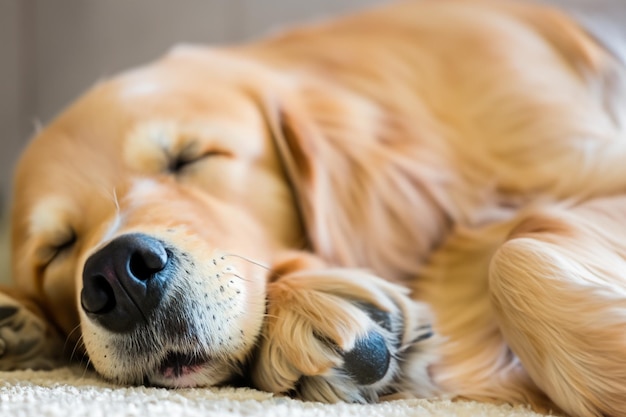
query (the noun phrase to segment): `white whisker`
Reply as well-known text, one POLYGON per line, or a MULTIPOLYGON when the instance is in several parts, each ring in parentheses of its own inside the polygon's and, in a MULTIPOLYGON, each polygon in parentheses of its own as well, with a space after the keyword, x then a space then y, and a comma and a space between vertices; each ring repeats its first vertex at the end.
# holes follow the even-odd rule
MULTIPOLYGON (((70 361, 72 361, 77 350, 79 345, 82 343, 82 337, 83 339, 82 333, 80 336, 74 345, 74 346, 70 355, 70 361)), ((64 352, 66 348, 69 341, 71 337, 74 333, 75 332, 80 329, 80 324, 79 324, 67 335, 63 348, 64 352)))
POLYGON ((91 362, 90 358, 88 358, 88 360, 82 375, 81 374, 81 379, 84 379, 86 374, 89 369, 91 362))
POLYGON ((119 217, 120 213, 120 206, 116 188, 114 186, 113 193, 113 198, 116 209, 116 212, 119 217))
POLYGON ((252 264, 260 267, 268 271, 272 271, 270 267, 261 263, 248 258, 241 255, 233 254, 226 254, 221 257, 223 258, 228 256, 237 257, 248 262, 252 264))

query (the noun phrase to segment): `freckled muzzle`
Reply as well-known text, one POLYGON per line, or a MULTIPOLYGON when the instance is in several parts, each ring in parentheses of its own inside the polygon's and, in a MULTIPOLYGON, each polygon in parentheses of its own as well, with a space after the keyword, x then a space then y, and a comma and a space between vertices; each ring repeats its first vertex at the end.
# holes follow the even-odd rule
POLYGON ((126 333, 132 331, 141 323, 147 323, 161 302, 175 268, 175 260, 161 241, 145 234, 133 233, 117 237, 87 259, 83 272, 83 287, 81 293, 81 305, 89 319, 110 331, 117 333, 126 333))
POLYGON ((254 347, 263 322, 265 303, 264 271, 255 266, 251 267, 240 256, 226 254, 221 250, 216 250, 203 239, 172 229, 157 235, 142 233, 129 233, 118 236, 87 258, 83 271, 80 298, 82 317, 81 327, 84 345, 92 365, 105 378, 124 384, 145 384, 169 387, 211 386, 230 379, 241 370, 254 347))

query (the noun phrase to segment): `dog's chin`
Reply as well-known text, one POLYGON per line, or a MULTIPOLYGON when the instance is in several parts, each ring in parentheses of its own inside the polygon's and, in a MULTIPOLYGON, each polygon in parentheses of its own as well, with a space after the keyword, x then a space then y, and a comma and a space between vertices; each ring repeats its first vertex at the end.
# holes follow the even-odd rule
POLYGON ((104 378, 114 383, 124 385, 140 385, 167 388, 188 388, 221 386, 241 378, 248 363, 248 351, 233 352, 229 355, 217 352, 213 354, 202 352, 200 346, 187 351, 178 349, 165 349, 162 354, 155 351, 147 355, 113 355, 117 359, 111 362, 99 361, 92 362, 96 371, 104 378))
POLYGON ((109 339, 103 343, 106 350, 100 349, 95 352, 91 352, 87 349, 91 363, 96 371, 104 378, 118 384, 127 385, 140 385, 170 388, 181 388, 204 387, 221 385, 239 377, 246 366, 253 343, 249 343, 250 348, 232 345, 230 350, 213 348, 201 345, 191 345, 187 343, 164 345, 159 346, 161 341, 155 338, 153 346, 148 346, 144 344, 123 343, 109 339))

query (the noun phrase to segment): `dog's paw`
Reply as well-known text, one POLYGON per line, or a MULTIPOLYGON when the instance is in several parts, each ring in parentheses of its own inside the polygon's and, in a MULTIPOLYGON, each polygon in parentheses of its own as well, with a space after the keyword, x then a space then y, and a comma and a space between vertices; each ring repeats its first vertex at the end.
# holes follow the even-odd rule
POLYGON ((436 390, 428 374, 428 368, 436 359, 435 351, 437 344, 431 325, 431 315, 426 305, 410 299, 405 289, 362 271, 345 269, 324 269, 315 271, 301 271, 285 275, 268 286, 268 313, 258 353, 255 358, 252 374, 253 383, 261 389, 292 394, 302 399, 327 402, 374 402, 381 396, 408 390, 415 396, 435 396, 436 390))
POLYGON ((60 337, 51 329, 49 324, 14 299, 0 292, 0 371, 7 371, 19 369, 49 369, 55 366, 61 358, 62 344, 60 337))

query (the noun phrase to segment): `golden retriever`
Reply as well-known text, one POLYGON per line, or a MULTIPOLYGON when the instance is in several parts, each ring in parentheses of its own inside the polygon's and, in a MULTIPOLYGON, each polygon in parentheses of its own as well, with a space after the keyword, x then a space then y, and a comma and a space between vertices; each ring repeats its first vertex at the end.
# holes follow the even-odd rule
POLYGON ((53 366, 67 343, 74 359, 84 354, 98 373, 118 383, 182 387, 240 383, 309 400, 367 402, 403 396, 464 398, 526 404, 578 416, 626 416, 626 99, 624 65, 610 50, 565 15, 550 8, 501 0, 426 0, 389 5, 332 22, 293 30, 248 45, 218 48, 178 47, 156 62, 97 84, 34 138, 17 167, 12 216, 13 286, 0 295, 0 369, 53 366))

